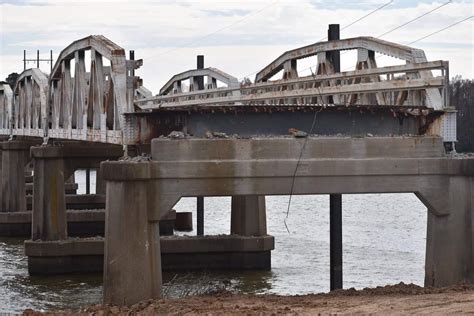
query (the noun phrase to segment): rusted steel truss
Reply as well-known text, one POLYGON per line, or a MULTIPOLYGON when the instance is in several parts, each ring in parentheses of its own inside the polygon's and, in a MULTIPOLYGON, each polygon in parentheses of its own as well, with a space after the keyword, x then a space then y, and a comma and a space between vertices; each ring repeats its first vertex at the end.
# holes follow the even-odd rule
POLYGON ((186 127, 181 123, 186 121, 181 114, 168 116, 165 112, 182 113, 207 111, 212 112, 268 113, 277 112, 314 111, 331 107, 339 109, 360 109, 383 108, 398 114, 427 117, 433 113, 437 113, 431 127, 423 126, 422 130, 427 133, 441 135, 446 125, 443 120, 449 116, 452 122, 453 112, 448 102, 449 65, 447 61, 427 61, 424 52, 418 49, 369 37, 361 37, 317 43, 285 52, 258 73, 254 83, 239 83, 236 78, 216 68, 204 68, 189 70, 173 76, 160 90, 159 94, 155 96, 141 85, 141 80, 133 74, 142 64, 142 60, 127 60, 124 49, 102 36, 94 35, 75 41, 62 51, 49 78, 38 69, 30 69, 23 71, 12 92, 5 84, 0 83, 0 135, 16 135, 122 144, 132 144, 157 136, 172 127, 186 127), (336 72, 329 55, 336 51, 357 50, 357 62, 353 71, 336 72), (317 55, 315 75, 300 77, 297 67, 298 60, 317 55), (403 60, 405 64, 378 68, 375 57, 376 52, 403 60), (179 117, 179 123, 169 121, 179 117), (162 112, 163 120, 157 119, 162 112), (151 119, 142 119, 149 114, 151 119), (160 121, 158 125, 151 120, 160 121), (275 78, 280 71, 281 77, 275 78))

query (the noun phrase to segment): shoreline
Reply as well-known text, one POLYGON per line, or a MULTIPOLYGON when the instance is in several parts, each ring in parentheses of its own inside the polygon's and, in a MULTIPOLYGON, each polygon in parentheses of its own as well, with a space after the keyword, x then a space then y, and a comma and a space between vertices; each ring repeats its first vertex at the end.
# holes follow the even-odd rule
POLYGON ((353 288, 324 293, 289 296, 284 296, 268 294, 257 295, 253 294, 236 294, 226 291, 211 292, 203 295, 189 296, 177 299, 164 299, 143 301, 130 307, 123 307, 96 305, 84 308, 78 311, 54 311, 42 313, 28 309, 24 311, 23 315, 151 315, 157 314, 176 315, 190 314, 195 315, 216 315, 227 314, 240 315, 257 314, 261 315, 284 314, 352 314, 356 313, 371 314, 411 314, 428 313, 432 314, 465 313, 474 314, 474 285, 464 284, 441 288, 422 287, 412 284, 406 284, 402 283, 359 290, 353 288))

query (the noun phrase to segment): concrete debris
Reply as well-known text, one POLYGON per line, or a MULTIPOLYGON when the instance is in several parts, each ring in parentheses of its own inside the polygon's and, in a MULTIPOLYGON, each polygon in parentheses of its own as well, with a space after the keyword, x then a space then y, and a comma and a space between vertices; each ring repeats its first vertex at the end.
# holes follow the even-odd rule
POLYGON ((367 133, 368 138, 369 137, 373 137, 374 135, 370 133, 367 133))
POLYGON ((214 138, 213 134, 209 131, 206 131, 205 136, 206 138, 210 139, 214 138))
POLYGON ((226 133, 220 132, 212 132, 212 135, 217 138, 229 138, 229 137, 226 133))
POLYGON ((288 131, 290 135, 292 135, 297 138, 303 138, 308 137, 308 133, 305 132, 294 128, 290 128, 288 131))
POLYGON ((168 138, 177 139, 182 139, 186 138, 186 134, 184 132, 180 131, 172 131, 168 136, 168 138))
POLYGON ((119 160, 121 161, 132 162, 144 162, 151 161, 151 156, 148 154, 141 154, 141 155, 133 157, 123 157, 119 160))

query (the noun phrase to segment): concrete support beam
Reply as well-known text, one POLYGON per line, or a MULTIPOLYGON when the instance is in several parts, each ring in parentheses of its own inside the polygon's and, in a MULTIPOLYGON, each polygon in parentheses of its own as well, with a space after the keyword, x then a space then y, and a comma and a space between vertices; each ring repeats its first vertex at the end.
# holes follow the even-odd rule
POLYGON ((258 196, 232 196, 231 209, 231 234, 234 234, 244 236, 263 236, 267 235, 266 214, 265 196, 258 196))
POLYGON ((104 265, 104 304, 131 305, 145 299, 152 299, 161 297, 162 278, 161 269, 161 258, 158 220, 150 220, 149 214, 152 210, 148 193, 150 189, 146 181, 115 181, 107 183, 106 222, 106 234, 104 265))
POLYGON ((6 212, 22 212, 26 211, 25 167, 25 166, 29 161, 29 151, 32 144, 31 142, 21 141, 7 141, 0 143, 2 151, 1 200, 1 211, 6 212))

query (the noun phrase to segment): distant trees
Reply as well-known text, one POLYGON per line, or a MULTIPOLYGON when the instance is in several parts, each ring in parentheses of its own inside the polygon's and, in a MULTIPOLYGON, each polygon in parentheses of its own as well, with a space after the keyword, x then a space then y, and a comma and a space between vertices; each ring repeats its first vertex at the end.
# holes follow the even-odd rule
POLYGON ((11 72, 5 80, 10 86, 12 90, 13 89, 17 79, 19 76, 19 74, 15 72, 12 73, 11 72))
POLYGON ((456 145, 456 150, 462 152, 474 152, 474 80, 467 79, 463 79, 459 76, 455 76, 451 81, 450 86, 450 99, 451 105, 457 109, 457 136, 458 142, 456 145))

